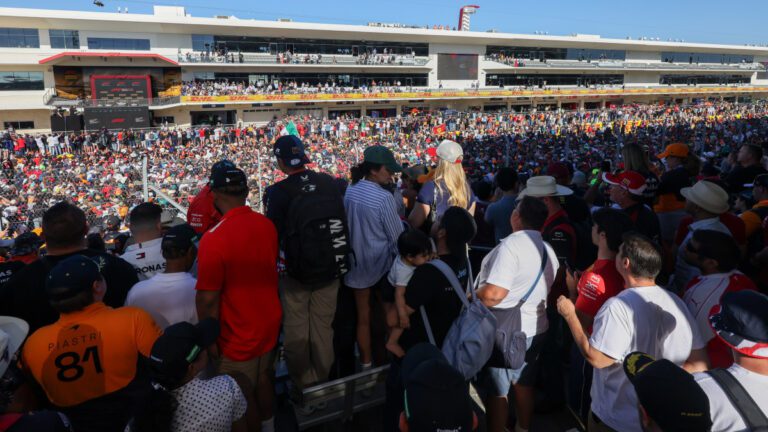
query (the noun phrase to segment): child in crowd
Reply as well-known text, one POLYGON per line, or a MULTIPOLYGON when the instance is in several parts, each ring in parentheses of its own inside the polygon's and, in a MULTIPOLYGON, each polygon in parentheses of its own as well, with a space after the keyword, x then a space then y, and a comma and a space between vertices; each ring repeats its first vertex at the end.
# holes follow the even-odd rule
POLYGON ((398 342, 403 330, 410 325, 409 316, 406 310, 405 289, 416 267, 422 265, 431 259, 434 250, 432 240, 421 231, 412 229, 402 233, 399 237, 397 243, 399 256, 394 261, 387 278, 387 283, 382 293, 386 311, 386 317, 390 332, 386 346, 388 350, 400 358, 406 354, 398 342))

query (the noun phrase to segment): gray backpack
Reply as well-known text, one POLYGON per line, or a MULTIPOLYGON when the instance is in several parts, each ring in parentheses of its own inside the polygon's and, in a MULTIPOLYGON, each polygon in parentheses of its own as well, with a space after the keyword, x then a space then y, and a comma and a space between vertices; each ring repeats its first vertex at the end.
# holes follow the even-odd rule
MULTIPOLYGON (((453 270, 444 262, 438 259, 429 262, 429 264, 435 266, 447 279, 462 302, 463 307, 459 315, 454 321, 443 342, 442 351, 449 363, 459 371, 468 380, 474 377, 483 367, 490 357, 493 349, 497 323, 495 315, 476 297, 472 281, 471 267, 468 266, 469 278, 468 289, 472 298, 470 302, 460 285, 459 280, 453 270)), ((421 306, 420 310, 430 344, 436 345, 435 341, 425 308, 421 306)))

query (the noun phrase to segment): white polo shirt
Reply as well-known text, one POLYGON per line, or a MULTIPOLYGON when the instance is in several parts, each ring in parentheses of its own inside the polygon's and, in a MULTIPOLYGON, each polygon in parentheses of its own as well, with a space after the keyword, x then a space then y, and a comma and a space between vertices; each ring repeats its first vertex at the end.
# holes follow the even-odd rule
POLYGON ((162 241, 162 237, 145 242, 133 244, 127 247, 124 254, 120 257, 132 265, 136 271, 139 280, 144 281, 159 273, 161 273, 165 270, 166 262, 162 255, 161 245, 162 241))
MULTIPOLYGON (((707 395, 710 403, 710 413, 713 423, 712 432, 735 432, 748 431, 745 422, 717 382, 707 373, 695 373, 694 378, 707 395)), ((746 369, 734 363, 728 370, 745 389, 765 415, 768 416, 768 375, 761 375, 746 369)))
POLYGON ((607 425, 616 430, 624 432, 642 432, 638 408, 637 396, 623 369, 622 362, 627 355, 635 351, 644 352, 657 359, 667 359, 681 367, 688 358, 692 350, 704 348, 705 343, 691 314, 682 300, 670 292, 657 286, 626 289, 606 302, 595 317, 590 345, 616 361, 612 366, 594 370, 591 392, 592 402, 592 411, 607 425))
POLYGON ((190 273, 160 273, 147 280, 138 283, 132 287, 128 293, 125 304, 127 306, 134 306, 143 309, 151 315, 160 328, 164 329, 170 325, 182 322, 189 322, 195 325, 198 321, 195 300, 196 293, 195 286, 197 281, 190 273))
POLYGON ((509 309, 515 307, 531 287, 540 270, 542 261, 542 248, 546 248, 548 256, 546 267, 531 295, 521 308, 521 329, 529 337, 544 333, 548 328, 546 313, 546 300, 559 268, 557 257, 552 247, 543 240, 540 231, 522 230, 505 237, 484 259, 477 280, 477 288, 488 283, 508 290, 506 297, 494 308, 501 309, 509 309))

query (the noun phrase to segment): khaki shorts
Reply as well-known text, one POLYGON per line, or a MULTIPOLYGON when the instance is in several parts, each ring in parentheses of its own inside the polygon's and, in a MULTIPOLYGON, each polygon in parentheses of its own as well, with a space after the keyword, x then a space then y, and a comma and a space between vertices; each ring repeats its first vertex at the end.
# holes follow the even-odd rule
POLYGON ((229 375, 234 378, 245 395, 253 394, 255 390, 264 376, 274 375, 274 355, 275 351, 274 349, 258 357, 244 361, 235 361, 222 356, 219 360, 217 367, 217 373, 229 375))

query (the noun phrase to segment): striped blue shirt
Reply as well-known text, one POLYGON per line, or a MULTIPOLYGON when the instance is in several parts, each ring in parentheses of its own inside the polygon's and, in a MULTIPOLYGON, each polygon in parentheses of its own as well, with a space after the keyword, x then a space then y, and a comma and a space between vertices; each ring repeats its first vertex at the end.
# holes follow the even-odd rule
POLYGON ((345 284, 352 288, 366 288, 371 287, 383 277, 390 269, 394 258, 397 254, 397 240, 404 228, 398 215, 394 195, 375 183, 364 179, 353 185, 348 187, 344 199, 344 203, 348 221, 351 246, 355 254, 350 271, 345 276, 345 284))

